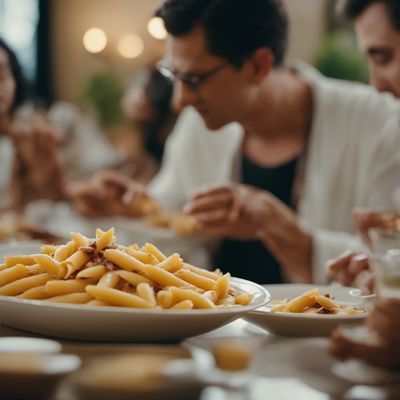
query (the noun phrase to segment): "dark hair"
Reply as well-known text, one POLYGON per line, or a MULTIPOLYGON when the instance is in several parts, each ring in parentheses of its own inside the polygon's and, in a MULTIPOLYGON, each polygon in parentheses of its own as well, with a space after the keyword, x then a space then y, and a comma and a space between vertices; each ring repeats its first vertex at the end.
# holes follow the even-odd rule
POLYGON ((400 0, 343 0, 339 5, 339 13, 351 20, 353 20, 360 16, 368 7, 375 3, 382 3, 386 7, 389 18, 393 27, 398 31, 400 31, 400 0))
POLYGON ((170 104, 173 92, 173 87, 172 82, 168 80, 156 69, 152 69, 150 72, 150 76, 148 81, 144 88, 145 92, 149 99, 152 104, 156 107, 161 110, 166 110, 170 111, 170 104))
POLYGON ((155 108, 155 117, 143 126, 144 136, 144 144, 147 151, 160 163, 163 156, 166 137, 166 127, 170 131, 176 119, 176 116, 171 106, 171 101, 173 93, 173 84, 167 79, 156 69, 152 69, 147 83, 144 88, 146 94, 153 107, 155 108))
POLYGON ((5 42, 4 40, 0 38, 0 47, 6 52, 11 70, 12 75, 15 81, 16 86, 15 97, 13 102, 11 108, 10 112, 13 113, 25 100, 25 81, 23 76, 21 67, 15 54, 11 49, 5 42))
POLYGON ((283 64, 287 46, 288 22, 285 10, 280 0, 166 0, 156 12, 156 16, 162 18, 169 33, 174 36, 181 36, 191 31, 196 25, 200 25, 204 28, 208 50, 213 54, 227 59, 234 65, 240 66, 245 57, 257 49, 263 47, 269 48, 274 57, 274 65, 279 66, 283 64))

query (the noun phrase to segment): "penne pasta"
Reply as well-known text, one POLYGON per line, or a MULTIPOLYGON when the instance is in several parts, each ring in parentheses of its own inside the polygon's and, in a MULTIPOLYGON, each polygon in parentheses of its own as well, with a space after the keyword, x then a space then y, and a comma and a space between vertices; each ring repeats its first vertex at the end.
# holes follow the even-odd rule
POLYGON ((205 309, 211 309, 216 307, 214 303, 210 299, 203 295, 195 292, 191 290, 175 287, 171 287, 170 290, 173 297, 174 301, 178 302, 186 300, 189 300, 193 302, 194 308, 205 309))
POLYGON ((194 305, 192 301, 190 300, 184 300, 180 302, 171 307, 171 309, 180 310, 188 310, 193 309, 194 305))
POLYGON ((214 290, 216 291, 218 295, 218 299, 222 299, 227 297, 229 293, 230 281, 230 275, 231 274, 227 273, 217 280, 214 290))
POLYGON ((11 267, 16 265, 18 264, 27 265, 31 265, 35 263, 35 261, 33 257, 31 256, 24 256, 20 255, 22 256, 11 256, 5 257, 5 264, 7 267, 11 267))
POLYGON ((147 265, 146 268, 146 275, 152 280, 158 284, 164 286, 176 286, 178 287, 187 286, 187 282, 178 277, 171 273, 157 266, 147 265))
POLYGON ((215 272, 211 271, 201 268, 185 263, 185 267, 191 271, 198 274, 214 280, 217 281, 222 275, 215 272))
POLYGON ((104 249, 108 246, 112 245, 114 242, 114 228, 110 228, 107 232, 102 232, 101 230, 98 236, 96 231, 96 234, 97 238, 95 252, 97 253, 104 249))
POLYGON ((45 285, 41 285, 41 286, 34 287, 25 291, 21 294, 19 296, 20 298, 29 299, 34 299, 39 300, 48 298, 49 296, 46 290, 45 285))
POLYGON ((78 292, 85 292, 85 287, 87 283, 78 279, 74 279, 72 280, 52 280, 47 282, 45 286, 47 292, 50 297, 63 295, 78 292))
POLYGON ((150 243, 146 243, 142 248, 141 250, 149 253, 156 257, 160 263, 161 262, 163 261, 167 258, 157 247, 150 243))
POLYGON ((158 264, 158 268, 159 267, 173 273, 178 271, 184 267, 184 264, 182 258, 176 253, 174 253, 163 261, 158 264))
POLYGON ((94 265, 96 266, 88 267, 80 271, 76 276, 76 278, 81 279, 85 279, 98 280, 106 273, 106 269, 104 265, 94 265))
POLYGON ((139 285, 141 283, 146 283, 153 286, 153 282, 149 279, 137 273, 123 270, 120 270, 116 272, 119 276, 130 284, 135 287, 139 285))
POLYGON ((86 288, 87 293, 88 293, 92 296, 98 300, 114 305, 125 307, 144 308, 152 308, 151 304, 142 298, 133 294, 127 293, 111 288, 88 285, 86 288))
POLYGON ((77 248, 89 246, 90 242, 88 238, 80 233, 74 232, 71 233, 71 238, 75 243, 77 248))
POLYGON ((153 289, 148 283, 141 283, 136 287, 137 293, 138 295, 149 303, 152 307, 156 307, 157 304, 153 289))
POLYGON ((23 278, 7 284, 1 287, 0 288, 0 295, 11 296, 15 296, 20 294, 32 288, 43 285, 53 277, 50 274, 46 273, 41 274, 23 278))
POLYGON ((82 304, 83 304, 87 303, 93 299, 93 297, 89 294, 84 292, 82 293, 71 293, 48 298, 45 301, 60 303, 82 304))
POLYGON ((120 278, 118 274, 114 272, 109 272, 105 274, 104 274, 97 284, 98 287, 104 287, 113 288, 117 286, 120 280, 120 278))
POLYGON ((0 286, 2 286, 6 284, 20 279, 25 277, 29 275, 29 270, 27 266, 20 264, 16 265, 8 268, 0 272, 0 286))
POLYGON ((72 241, 70 241, 65 245, 57 246, 54 252, 54 259, 60 262, 65 260, 71 256, 71 255, 77 251, 77 247, 76 242, 72 241))
POLYGON ((37 254, 34 258, 35 262, 49 274, 57 278, 61 278, 65 276, 66 272, 66 270, 64 266, 63 266, 57 261, 48 255, 46 254, 37 254))
MULTIPOLYGON (((230 285, 230 274, 223 275, 219 270, 209 271, 186 263, 177 252, 167 256, 155 244, 147 243, 141 247, 136 244, 125 246, 117 244, 113 227, 105 231, 97 228, 95 238, 91 239, 77 232, 71 233, 71 240, 60 246, 43 246, 40 254, 10 256, 6 258, 0 268, 0 295, 9 296, 18 296, 19 298, 59 303, 83 304, 89 306, 117 306, 121 307, 169 309, 178 310, 207 309, 211 310, 217 307, 240 306, 249 304, 252 300, 252 296, 245 293, 236 293, 230 285)), ((328 304, 329 299, 317 298, 318 304, 328 304)))
POLYGON ((120 250, 109 249, 104 252, 104 256, 109 260, 121 268, 130 271, 140 271, 146 274, 146 266, 142 262, 127 254, 120 250))
POLYGON ((176 276, 177 276, 182 279, 189 283, 206 291, 214 290, 216 283, 214 280, 198 274, 187 269, 182 269, 177 272, 176 276))

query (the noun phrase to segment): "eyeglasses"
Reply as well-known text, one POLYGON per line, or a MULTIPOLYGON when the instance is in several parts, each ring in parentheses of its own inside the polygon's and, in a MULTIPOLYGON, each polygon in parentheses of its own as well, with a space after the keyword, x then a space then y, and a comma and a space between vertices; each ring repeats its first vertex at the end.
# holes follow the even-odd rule
POLYGON ((195 75, 183 74, 177 73, 172 70, 161 62, 160 62, 155 66, 162 76, 163 76, 172 83, 174 83, 178 80, 184 83, 192 90, 198 90, 200 86, 219 71, 227 66, 232 64, 229 62, 225 62, 200 75, 195 75))

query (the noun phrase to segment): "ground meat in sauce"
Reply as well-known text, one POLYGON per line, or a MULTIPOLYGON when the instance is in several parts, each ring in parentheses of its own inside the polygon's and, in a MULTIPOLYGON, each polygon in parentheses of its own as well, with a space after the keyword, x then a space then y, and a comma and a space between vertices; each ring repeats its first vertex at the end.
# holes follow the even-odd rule
POLYGON ((322 314, 335 314, 335 311, 325 307, 322 307, 318 309, 317 313, 322 314))

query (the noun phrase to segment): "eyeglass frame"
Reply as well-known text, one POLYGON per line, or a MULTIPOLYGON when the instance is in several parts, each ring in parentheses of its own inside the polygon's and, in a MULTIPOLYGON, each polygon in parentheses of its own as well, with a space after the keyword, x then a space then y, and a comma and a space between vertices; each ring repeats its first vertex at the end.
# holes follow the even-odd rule
POLYGON ((173 84, 177 81, 180 81, 186 84, 190 89, 194 91, 198 90, 203 83, 204 83, 218 72, 227 66, 232 65, 231 61, 227 61, 220 64, 206 72, 200 75, 181 74, 175 72, 165 65, 161 61, 156 64, 156 68, 159 73, 169 81, 173 84))

